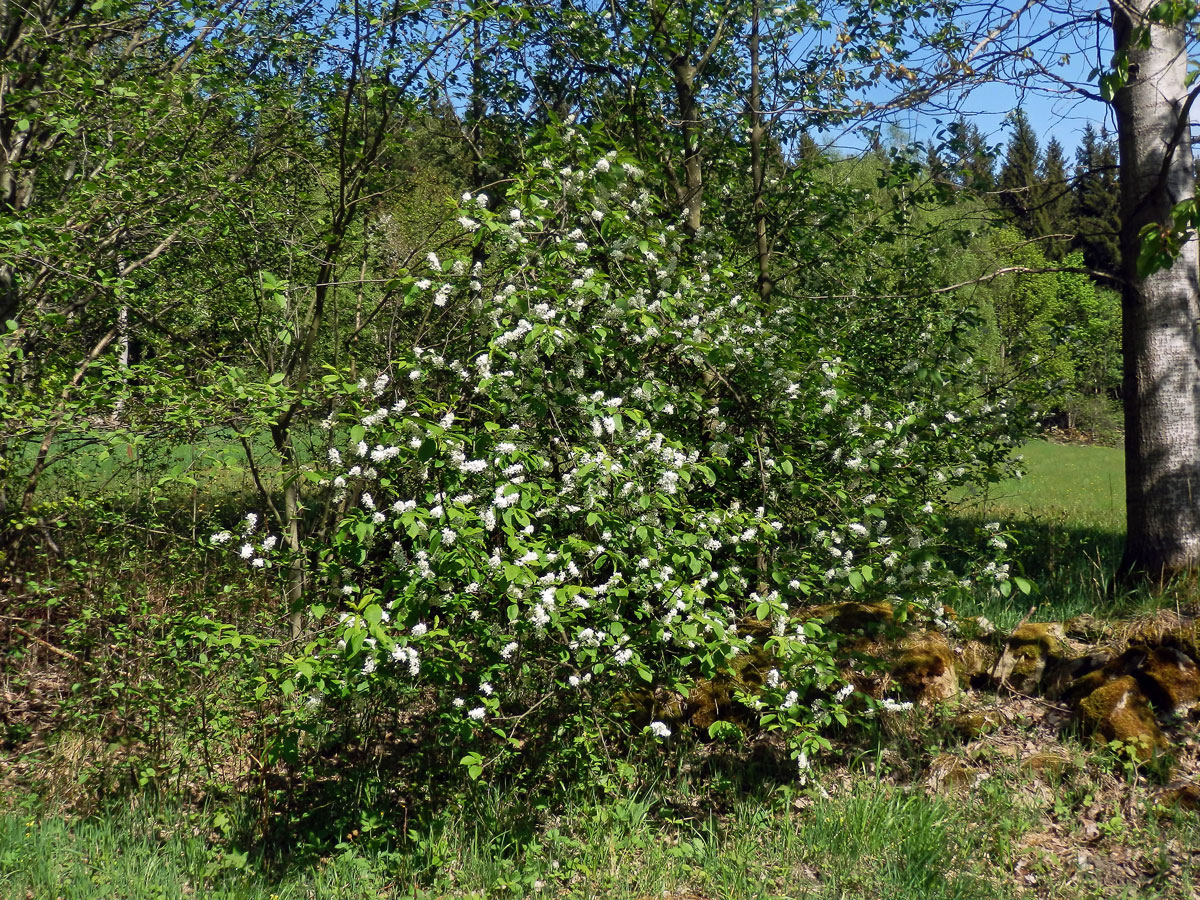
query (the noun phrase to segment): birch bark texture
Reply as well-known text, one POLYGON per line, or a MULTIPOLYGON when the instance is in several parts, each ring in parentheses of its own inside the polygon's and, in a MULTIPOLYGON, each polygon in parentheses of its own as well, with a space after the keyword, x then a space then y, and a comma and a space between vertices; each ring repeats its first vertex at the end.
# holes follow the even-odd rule
POLYGON ((1112 0, 1111 5, 1115 45, 1126 52, 1129 65, 1128 81, 1113 96, 1120 152, 1122 293, 1128 532, 1121 570, 1161 578, 1200 564, 1200 360, 1197 238, 1192 235, 1171 266, 1144 277, 1138 271, 1139 232, 1144 225, 1170 223, 1172 207, 1194 195, 1193 161, 1190 142, 1185 23, 1168 25, 1151 22, 1150 11, 1157 0, 1112 0))

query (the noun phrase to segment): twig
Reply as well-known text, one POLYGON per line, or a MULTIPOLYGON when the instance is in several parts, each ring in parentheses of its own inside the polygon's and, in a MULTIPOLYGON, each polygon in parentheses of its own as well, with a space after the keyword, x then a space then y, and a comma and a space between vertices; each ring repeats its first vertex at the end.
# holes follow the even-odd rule
POLYGON ((11 625, 11 629, 58 655, 68 659, 78 664, 82 664, 82 660, 74 654, 53 645, 43 639, 16 625, 11 625))
POLYGON ((1015 695, 1042 705, 1048 708, 1059 712, 1068 713, 1074 712, 1070 707, 1061 706, 1050 701, 1019 691, 1006 682, 1002 686, 1011 693, 1015 695))

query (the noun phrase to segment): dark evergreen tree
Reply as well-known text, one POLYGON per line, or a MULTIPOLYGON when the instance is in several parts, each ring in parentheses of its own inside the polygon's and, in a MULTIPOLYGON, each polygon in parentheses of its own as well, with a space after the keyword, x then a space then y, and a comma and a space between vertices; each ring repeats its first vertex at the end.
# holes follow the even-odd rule
POLYGON ((938 181, 945 180, 947 173, 947 165, 942 155, 941 148, 931 143, 926 149, 925 165, 930 175, 930 177, 938 181))
POLYGON ((821 160, 824 154, 820 146, 810 133, 806 131, 801 133, 798 143, 797 154, 798 161, 802 163, 807 162, 813 162, 821 160))
POLYGON ((1115 273, 1119 267, 1119 187, 1117 173, 1117 151, 1115 142, 1103 128, 1098 132, 1089 124, 1085 130, 1080 146, 1077 151, 1072 207, 1074 223, 1075 247, 1083 252, 1085 264, 1099 271, 1115 273))
POLYGON ((1038 172, 1040 155, 1036 135, 1024 111, 1018 108, 1011 116, 1012 136, 1009 141, 997 184, 1003 206, 1017 227, 1028 236, 1035 236, 1042 232, 1035 214, 1040 183, 1038 172))
MULTIPOLYGON (((1063 146, 1054 138, 1050 139, 1040 168, 1038 189, 1035 193, 1036 206, 1033 212, 1038 236, 1073 234, 1076 229, 1072 220, 1072 198, 1063 146)), ((1061 259, 1070 249, 1065 238, 1046 240, 1044 251, 1049 259, 1061 259)))
POLYGON ((960 118, 949 126, 950 134, 944 158, 960 185, 981 192, 989 192, 995 189, 994 163, 995 151, 987 143, 982 133, 976 125, 960 118))

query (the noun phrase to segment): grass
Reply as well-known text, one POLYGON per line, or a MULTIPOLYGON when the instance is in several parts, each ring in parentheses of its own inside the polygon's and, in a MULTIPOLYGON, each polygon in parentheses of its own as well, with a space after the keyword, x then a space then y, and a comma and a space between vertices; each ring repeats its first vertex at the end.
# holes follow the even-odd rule
POLYGON ((344 854, 302 876, 280 880, 260 871, 249 857, 208 842, 190 818, 177 813, 155 816, 144 810, 125 810, 111 815, 76 821, 10 812, 0 820, 0 897, 36 900, 90 900, 103 897, 136 900, 173 900, 200 896, 220 900, 281 900, 285 898, 362 898, 379 896, 373 889, 378 879, 357 865, 354 857, 344 854))
POLYGON ((90 819, 69 819, 14 810, 0 816, 0 897, 31 900, 172 900, 197 897, 219 900, 333 900, 543 897, 576 900, 785 900, 1004 900, 1030 894, 1064 900, 1192 897, 1200 875, 1200 816, 1156 807, 1149 788, 1112 776, 1118 761, 1076 744, 1070 750, 1078 764, 1048 782, 999 753, 970 763, 991 767, 988 776, 967 787, 936 792, 890 781, 886 766, 838 769, 816 784, 736 795, 717 806, 706 794, 689 795, 683 782, 663 786, 661 793, 612 798, 570 797, 556 814, 543 813, 524 827, 503 826, 522 799, 495 790, 444 814, 432 827, 390 846, 363 849, 349 841, 311 864, 266 859, 238 850, 213 829, 214 815, 194 808, 129 806, 90 819), (1109 858, 1128 860, 1127 869, 1105 867, 1109 858))
POLYGON ((1058 444, 1045 441, 1032 441, 1022 449, 1026 473, 1025 477, 998 485, 980 502, 981 508, 990 514, 1010 518, 1038 521, 1054 520, 1083 527, 1123 534, 1125 526, 1125 487, 1124 454, 1122 450, 1108 447, 1058 444))
POLYGON ((1032 580, 1036 591, 1029 598, 1014 591, 1011 596, 980 596, 959 612, 985 615, 1002 628, 1009 628, 1031 613, 1039 621, 1062 621, 1085 613, 1098 616, 1123 616, 1149 610, 1161 604, 1162 598, 1145 589, 1126 589, 1115 583, 1113 576, 1119 563, 1125 535, 1124 492, 1124 453, 1118 449, 1034 441, 1023 447, 1026 476, 997 485, 985 494, 961 499, 959 520, 956 524, 965 546, 973 546, 970 534, 983 521, 1001 521, 1013 535, 1017 571, 1032 580))
POLYGON ((461 811, 399 852, 361 853, 349 848, 299 872, 276 868, 207 840, 208 824, 200 814, 140 809, 75 822, 12 812, 0 820, 0 896, 86 900, 103 897, 164 900, 197 896, 243 900, 285 900, 289 898, 482 897, 647 898, 651 897, 808 898, 815 900, 862 897, 993 900, 1011 895, 1002 885, 1011 816, 1001 792, 993 791, 969 814, 963 804, 865 779, 846 795, 823 798, 815 792, 743 799, 726 815, 678 815, 647 797, 575 803, 527 839, 492 830, 496 817, 461 811))

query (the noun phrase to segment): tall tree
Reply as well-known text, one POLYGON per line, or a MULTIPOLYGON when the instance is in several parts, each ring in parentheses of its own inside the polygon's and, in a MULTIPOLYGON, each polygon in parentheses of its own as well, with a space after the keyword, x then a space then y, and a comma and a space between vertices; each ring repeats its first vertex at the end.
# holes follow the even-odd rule
MULTIPOLYGON (((1048 143, 1040 168, 1035 198, 1034 219, 1039 236, 1066 235, 1073 233, 1071 218, 1072 196, 1067 171, 1067 165, 1063 147, 1053 136, 1048 143)), ((1067 238, 1059 237, 1047 241, 1043 251, 1049 260, 1061 259, 1069 249, 1067 238)))
POLYGON ((1008 144, 997 182, 1002 204, 1018 227, 1029 237, 1040 233, 1035 214, 1037 206, 1036 196, 1040 182, 1038 174, 1040 153, 1036 135, 1023 109, 1017 108, 1010 119, 1013 132, 1008 144))
POLYGON ((947 144, 947 155, 960 185, 981 192, 992 192, 996 185, 994 167, 996 154, 977 125, 962 117, 950 125, 950 138, 947 144))
POLYGON ((1098 131, 1089 123, 1084 132, 1076 157, 1075 173, 1072 194, 1072 217, 1076 236, 1075 246, 1082 251, 1086 266, 1099 271, 1114 274, 1120 269, 1118 235, 1120 228, 1119 192, 1116 145, 1103 127, 1098 131))
POLYGON ((1200 434, 1200 358, 1196 343, 1196 322, 1200 320, 1197 241, 1195 233, 1185 234, 1168 264, 1151 271, 1139 264, 1144 228, 1151 232, 1172 229, 1176 206, 1194 200, 1194 175, 1189 129, 1190 104, 1186 22, 1155 15, 1156 0, 1117 0, 1111 5, 1119 71, 1128 73, 1113 95, 1120 151, 1121 209, 1121 255, 1128 532, 1122 569, 1160 576, 1200 565, 1200 434))

